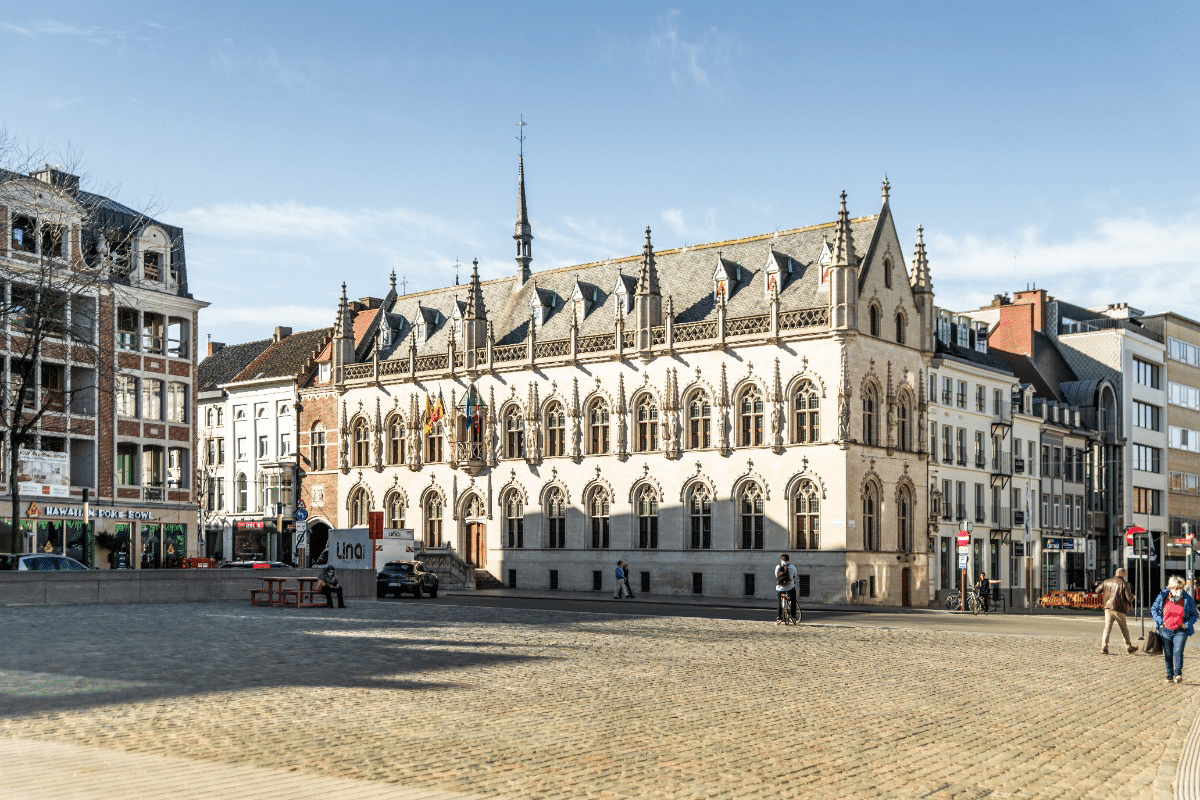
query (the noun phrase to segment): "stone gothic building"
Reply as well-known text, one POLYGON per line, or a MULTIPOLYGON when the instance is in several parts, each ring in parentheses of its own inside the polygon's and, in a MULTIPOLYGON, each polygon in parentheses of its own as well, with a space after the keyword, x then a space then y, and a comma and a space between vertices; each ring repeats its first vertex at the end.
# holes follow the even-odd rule
POLYGON ((891 213, 886 181, 878 214, 851 218, 843 192, 835 221, 718 243, 655 251, 649 227, 639 255, 535 273, 521 158, 515 270, 509 277, 481 282, 476 265, 469 283, 413 294, 397 294, 394 276, 386 296, 349 301, 344 286, 333 338, 299 392, 299 454, 314 554, 328 529, 367 525, 369 511, 383 511, 385 527, 412 528, 426 551, 517 588, 612 591, 614 562, 629 561, 634 587, 657 594, 774 597, 773 566, 785 551, 799 569, 802 595, 816 601, 925 606, 933 594, 928 574, 929 492, 926 457, 926 371, 933 355, 933 290, 919 230, 910 273, 891 213))

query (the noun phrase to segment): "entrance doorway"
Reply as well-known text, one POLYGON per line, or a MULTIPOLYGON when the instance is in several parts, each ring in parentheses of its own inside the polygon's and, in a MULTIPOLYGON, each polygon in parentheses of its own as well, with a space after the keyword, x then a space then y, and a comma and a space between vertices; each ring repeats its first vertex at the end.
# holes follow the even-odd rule
POLYGON ((466 542, 465 553, 468 564, 475 567, 484 567, 486 563, 486 529, 484 523, 478 522, 467 522, 465 528, 466 542))
POLYGON ((902 568, 902 605, 906 607, 911 606, 911 568, 902 568))

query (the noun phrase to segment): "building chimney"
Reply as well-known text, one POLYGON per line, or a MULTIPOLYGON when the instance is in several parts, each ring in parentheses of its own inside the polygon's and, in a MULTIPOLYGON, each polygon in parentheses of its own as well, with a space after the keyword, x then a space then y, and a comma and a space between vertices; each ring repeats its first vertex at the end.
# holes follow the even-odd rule
POLYGON ((225 346, 224 343, 212 341, 211 338, 208 342, 208 349, 207 356, 212 356, 213 355, 225 346))
POLYGON ((292 334, 292 327, 278 326, 274 329, 273 342, 278 342, 292 334))

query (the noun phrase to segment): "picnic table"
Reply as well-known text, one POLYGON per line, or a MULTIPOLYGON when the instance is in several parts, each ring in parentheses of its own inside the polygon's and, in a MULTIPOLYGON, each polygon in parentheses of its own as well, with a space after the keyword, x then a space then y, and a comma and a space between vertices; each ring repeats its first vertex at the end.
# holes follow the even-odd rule
POLYGON ((310 607, 321 607, 325 605, 324 597, 320 603, 315 600, 315 596, 320 595, 315 586, 319 578, 306 576, 296 577, 266 576, 258 578, 265 584, 265 588, 249 590, 252 604, 266 606, 282 606, 295 608, 310 607), (284 585, 291 580, 297 581, 298 588, 289 588, 284 585))

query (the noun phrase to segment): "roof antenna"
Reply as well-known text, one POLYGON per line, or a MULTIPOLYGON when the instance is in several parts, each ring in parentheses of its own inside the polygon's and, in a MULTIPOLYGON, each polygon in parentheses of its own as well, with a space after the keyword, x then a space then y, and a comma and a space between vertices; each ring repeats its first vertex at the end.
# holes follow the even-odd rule
POLYGON ((455 272, 455 286, 459 285, 459 273, 460 265, 459 260, 456 256, 456 262, 454 266, 455 272))

